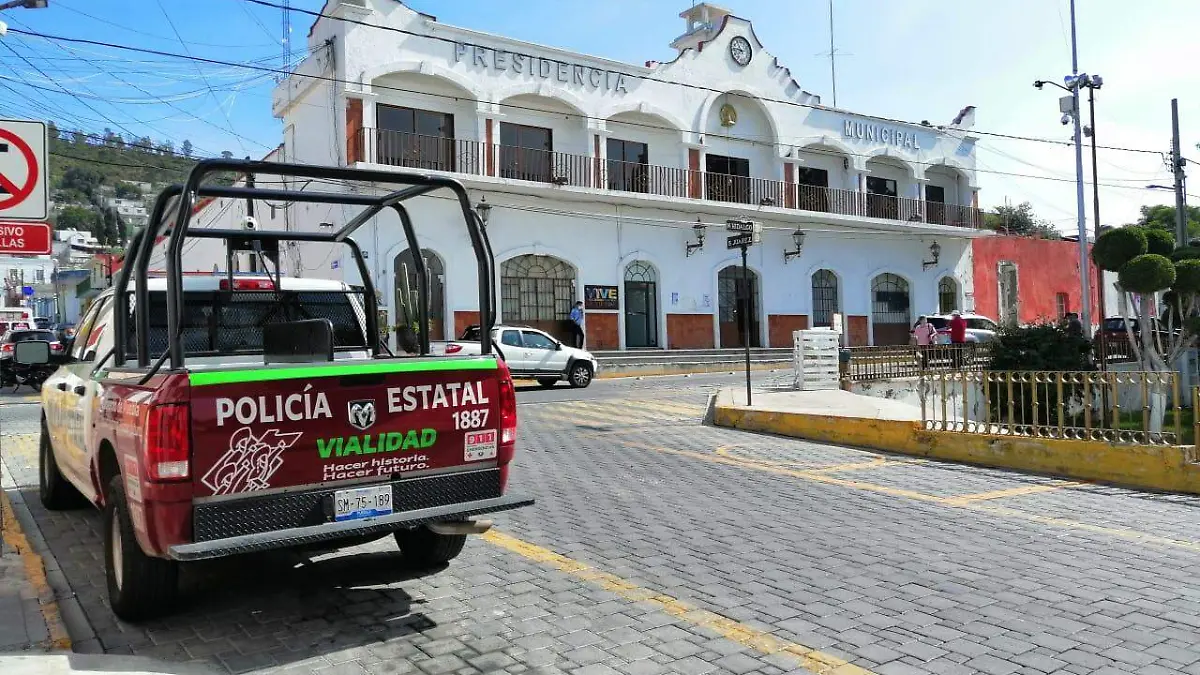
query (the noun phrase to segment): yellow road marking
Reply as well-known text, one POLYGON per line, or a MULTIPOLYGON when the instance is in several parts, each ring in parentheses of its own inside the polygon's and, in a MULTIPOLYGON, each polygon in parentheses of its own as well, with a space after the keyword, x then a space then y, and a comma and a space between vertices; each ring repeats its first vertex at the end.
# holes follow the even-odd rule
POLYGON ((965 504, 1017 496, 1041 493, 1077 486, 1083 484, 1078 482, 1064 482, 1052 484, 1031 485, 1013 488, 957 496, 948 499, 948 501, 957 504, 965 504))
POLYGON ((578 579, 590 582, 627 600, 653 604, 660 610, 689 624, 709 630, 738 644, 765 654, 785 653, 795 658, 800 667, 824 675, 874 675, 870 671, 854 665, 840 658, 797 643, 786 641, 768 632, 757 629, 678 599, 639 586, 619 577, 536 545, 497 531, 493 529, 482 535, 483 539, 501 548, 536 562, 556 569, 578 579))
POLYGON ((7 493, 0 490, 0 520, 3 524, 2 529, 2 537, 5 543, 19 553, 28 579, 39 599, 39 606, 50 636, 46 649, 71 650, 71 641, 63 623, 53 591, 48 583, 42 558, 33 550, 18 523, 7 493))
POLYGON ((636 442, 613 439, 616 443, 633 448, 693 458, 712 463, 721 464, 799 478, 816 482, 911 499, 918 501, 980 512, 1058 527, 1106 535, 1153 545, 1184 549, 1200 552, 1200 542, 1170 538, 1130 529, 1095 525, 1063 518, 1041 515, 980 501, 963 501, 956 497, 941 497, 924 493, 862 482, 836 478, 812 471, 797 470, 766 464, 745 461, 710 453, 702 453, 655 446, 636 442))
POLYGON ((894 459, 883 457, 876 457, 868 461, 854 462, 823 466, 813 466, 808 462, 766 459, 754 457, 748 457, 731 453, 732 449, 743 446, 733 445, 718 447, 715 451, 718 455, 736 460, 760 464, 784 467, 800 467, 796 469, 808 473, 831 473, 878 468, 897 465, 912 464, 918 463, 917 461, 894 459))

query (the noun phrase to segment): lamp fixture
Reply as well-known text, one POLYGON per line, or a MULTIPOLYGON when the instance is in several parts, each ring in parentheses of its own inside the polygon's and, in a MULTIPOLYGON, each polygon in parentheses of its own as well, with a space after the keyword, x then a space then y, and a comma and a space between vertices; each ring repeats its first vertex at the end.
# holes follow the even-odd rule
POLYGON ((790 251, 785 249, 783 253, 785 264, 793 258, 801 255, 806 233, 798 227, 791 235, 795 248, 794 250, 790 251))
POLYGON ((486 196, 482 196, 480 202, 475 207, 476 212, 485 227, 488 223, 492 207, 492 205, 486 202, 486 196))
POLYGON ((692 229, 696 237, 696 242, 686 242, 686 257, 690 257, 695 252, 703 249, 705 238, 705 233, 706 227, 701 221, 699 217, 697 217, 696 223, 692 225, 692 229))
POLYGON ((932 259, 927 261, 922 261, 922 268, 925 270, 938 264, 942 247, 935 241, 930 245, 929 250, 932 259))

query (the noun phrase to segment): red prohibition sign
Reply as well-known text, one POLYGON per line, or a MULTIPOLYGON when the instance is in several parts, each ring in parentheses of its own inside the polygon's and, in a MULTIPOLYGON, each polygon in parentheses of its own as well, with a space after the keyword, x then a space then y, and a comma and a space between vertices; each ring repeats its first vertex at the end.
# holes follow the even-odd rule
POLYGON ((2 173, 0 173, 0 187, 10 194, 6 197, 0 197, 0 209, 11 208, 23 202, 33 191, 39 175, 37 160, 30 146, 22 139, 11 131, 0 129, 0 140, 6 140, 16 147, 24 157, 28 170, 28 174, 24 186, 19 187, 2 173))

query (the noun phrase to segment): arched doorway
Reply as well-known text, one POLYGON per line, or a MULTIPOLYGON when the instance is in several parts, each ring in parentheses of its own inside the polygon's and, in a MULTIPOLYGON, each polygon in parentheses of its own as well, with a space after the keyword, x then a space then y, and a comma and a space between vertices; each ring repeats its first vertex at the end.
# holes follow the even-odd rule
POLYGON ((658 347, 657 271, 650 263, 639 260, 631 262, 624 270, 624 302, 625 340, 626 348, 639 348, 658 347))
POLYGON ((760 327, 758 314, 760 305, 758 275, 752 270, 746 269, 744 277, 741 265, 729 265, 718 272, 718 313, 720 347, 725 348, 745 347, 743 336, 748 323, 750 347, 761 347, 760 327))
POLYGON ((812 288, 812 327, 831 327, 833 323, 833 315, 839 311, 839 296, 838 279, 832 271, 827 269, 821 269, 813 274, 811 282, 812 288))
POLYGON ((947 314, 959 308, 958 305, 958 285, 955 279, 948 277, 943 277, 938 284, 938 300, 939 312, 942 314, 947 314))
POLYGON ((872 282, 872 317, 874 345, 895 345, 908 343, 912 326, 909 287, 907 280, 895 274, 884 273, 875 277, 872 282))
POLYGON ((531 326, 544 331, 570 344, 571 334, 568 325, 570 309, 577 297, 575 268, 567 262, 552 256, 528 254, 517 256, 501 263, 501 318, 503 322, 531 326))
MULTIPOLYGON (((419 312, 418 279, 411 249, 407 249, 396 256, 394 261, 395 297, 395 306, 394 315, 389 319, 393 328, 398 325, 410 325, 416 332, 419 312)), ((429 297, 429 334, 431 340, 439 340, 450 339, 454 336, 445 335, 445 268, 441 257, 430 249, 421 249, 421 254, 426 268, 429 297)))

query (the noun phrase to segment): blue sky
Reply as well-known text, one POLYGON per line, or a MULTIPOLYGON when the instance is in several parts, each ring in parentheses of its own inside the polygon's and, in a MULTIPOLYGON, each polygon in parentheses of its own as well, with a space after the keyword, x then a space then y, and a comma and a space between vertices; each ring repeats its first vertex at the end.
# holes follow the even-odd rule
MULTIPOLYGON (((1003 2, 959 2, 947 0, 834 0, 838 66, 838 107, 869 114, 945 124, 965 105, 977 105, 977 130, 1068 140, 1069 128, 1060 126, 1056 92, 1033 90, 1033 79, 1058 79, 1070 70, 1067 0, 1007 0, 1003 2)), ((0 81, 22 95, 0 86, 0 114, 12 117, 53 117, 63 126, 173 140, 178 147, 187 138, 200 154, 260 155, 280 141, 280 124, 270 116, 271 73, 132 54, 97 47, 50 43, 9 32, 0 42, 0 81)), ((1170 132, 1169 99, 1180 99, 1185 154, 1200 160, 1198 125, 1200 121, 1200 45, 1186 39, 1171 40, 1179 26, 1200 25, 1200 2, 1189 0, 1078 0, 1081 69, 1103 74, 1106 84, 1098 94, 1097 123, 1101 144, 1166 151, 1170 132)), ((281 59, 281 12, 238 0, 52 0, 48 10, 8 10, 3 17, 12 27, 232 61, 278 66, 281 59)), ((669 42, 683 30, 677 13, 691 4, 685 0, 523 0, 519 3, 484 0, 412 0, 407 4, 449 23, 638 64, 651 59, 670 60, 669 42)), ((1071 148, 984 136, 978 150, 982 204, 1031 201, 1039 214, 1064 230, 1075 228, 1074 160, 1071 148)), ((726 0, 722 4, 752 22, 766 49, 787 65, 803 87, 831 101, 828 50, 828 0, 726 0)), ((1158 155, 1101 150, 1099 163, 1103 221, 1110 225, 1134 219, 1139 205, 1170 202, 1170 194, 1144 190, 1145 184, 1170 182, 1158 155)), ((302 57, 310 18, 293 14, 293 49, 302 57)), ((292 0, 295 7, 319 10, 320 0, 292 0)))

